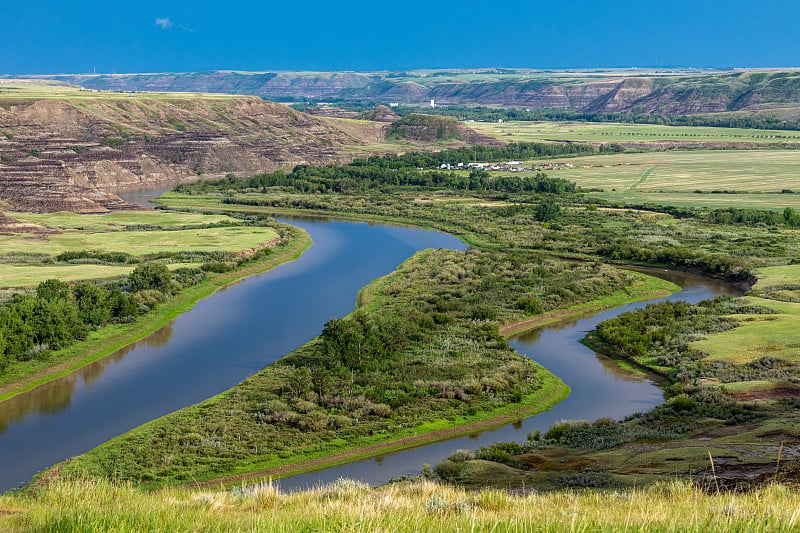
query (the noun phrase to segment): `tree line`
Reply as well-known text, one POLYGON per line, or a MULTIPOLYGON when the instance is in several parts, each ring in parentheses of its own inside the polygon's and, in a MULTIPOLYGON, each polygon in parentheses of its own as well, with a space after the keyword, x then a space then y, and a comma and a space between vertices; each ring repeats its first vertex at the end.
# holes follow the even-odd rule
MULTIPOLYGON (((434 108, 410 105, 403 105, 391 109, 399 116, 422 113, 447 116, 451 116, 459 120, 472 120, 484 122, 511 121, 551 121, 555 122, 572 121, 600 123, 621 123, 674 126, 734 128, 773 130, 800 130, 800 120, 787 120, 768 115, 709 114, 703 115, 663 115, 638 112, 622 113, 605 113, 583 112, 565 109, 539 109, 501 108, 484 106, 454 105, 439 106, 434 108)), ((358 112, 365 111, 381 104, 374 101, 340 101, 335 104, 344 109, 358 112)), ((303 111, 312 106, 307 103, 296 105, 296 109, 303 111)))
POLYGON ((413 153, 401 155, 373 156, 355 160, 350 163, 324 166, 298 165, 290 172, 278 171, 240 178, 230 174, 220 180, 180 185, 176 190, 182 193, 220 191, 246 191, 266 192, 271 188, 276 187, 302 193, 359 193, 395 187, 410 187, 467 191, 489 191, 509 193, 528 192, 559 194, 573 193, 578 190, 574 183, 558 178, 552 178, 541 172, 530 175, 508 176, 492 176, 482 168, 461 172, 437 170, 441 165, 462 166, 472 162, 502 161, 508 159, 529 159, 594 153, 593 146, 580 144, 510 143, 502 147, 479 146, 449 150, 436 153, 413 153))
POLYGON ((44 357, 49 351, 64 348, 77 341, 85 339, 89 332, 112 323, 133 322, 137 316, 145 313, 168 296, 187 286, 197 283, 204 276, 201 271, 190 269, 180 269, 173 272, 161 263, 146 263, 138 265, 125 279, 103 285, 92 281, 82 281, 71 285, 56 279, 42 281, 32 293, 15 293, 7 303, 0 308, 0 372, 4 372, 12 362, 28 361, 44 357))

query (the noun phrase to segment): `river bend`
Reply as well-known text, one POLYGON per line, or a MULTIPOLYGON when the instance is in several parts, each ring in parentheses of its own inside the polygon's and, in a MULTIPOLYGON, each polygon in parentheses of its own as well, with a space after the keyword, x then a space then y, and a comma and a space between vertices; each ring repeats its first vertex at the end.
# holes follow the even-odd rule
MULTIPOLYGON (((358 290, 374 279, 388 273, 418 250, 429 248, 465 249, 465 245, 450 235, 427 230, 362 223, 293 218, 287 221, 308 231, 315 243, 297 260, 235 284, 202 301, 158 332, 70 375, 0 404, 0 492, 25 485, 36 472, 67 458, 86 451, 145 422, 220 393, 321 333, 325 321, 351 312, 358 290)), ((512 339, 512 347, 535 359, 572 387, 572 394, 553 409, 499 429, 281 480, 282 489, 302 488, 346 476, 375 484, 419 471, 423 463, 434 464, 458 449, 473 448, 500 440, 523 440, 529 430, 544 430, 560 419, 620 418, 634 412, 652 408, 663 400, 661 390, 644 377, 629 374, 577 342, 600 321, 643 304, 632 304, 572 323, 549 327, 512 339)), ((675 281, 685 288, 669 298, 694 302, 729 291, 729 287, 700 278, 680 275, 675 281)))

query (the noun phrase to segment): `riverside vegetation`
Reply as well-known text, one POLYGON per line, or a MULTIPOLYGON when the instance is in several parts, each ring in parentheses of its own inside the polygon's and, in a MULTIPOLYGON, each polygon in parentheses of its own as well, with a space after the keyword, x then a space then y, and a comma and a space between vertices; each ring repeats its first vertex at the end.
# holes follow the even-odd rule
POLYGON ((563 398, 567 390, 557 379, 535 363, 511 350, 498 329, 500 324, 516 322, 543 313, 612 296, 626 290, 630 297, 668 291, 669 283, 656 284, 599 263, 578 263, 546 257, 535 252, 429 250, 413 256, 396 273, 376 281, 361 292, 357 310, 349 316, 329 321, 319 337, 216 398, 147 424, 64 465, 57 475, 67 477, 85 475, 135 480, 150 486, 183 481, 211 479, 244 472, 279 475, 310 468, 304 461, 383 442, 402 446, 402 438, 465 425, 472 432, 482 420, 487 425, 537 411, 563 398))
MULTIPOLYGON (((82 482, 106 491, 103 481, 60 482, 59 478, 110 477, 142 481, 151 485, 275 467, 279 464, 330 454, 334 450, 464 423, 504 413, 518 416, 528 408, 557 400, 562 389, 545 370, 512 354, 499 333, 499 326, 572 306, 601 307, 621 295, 629 300, 654 291, 639 279, 597 261, 634 261, 684 267, 743 283, 753 283, 755 269, 786 268, 798 240, 791 211, 784 217, 718 217, 709 209, 643 207, 630 209, 581 194, 573 184, 542 175, 502 177, 478 172, 447 175, 447 179, 463 179, 460 186, 440 181, 410 162, 396 167, 368 161, 346 166, 297 168, 293 172, 185 186, 163 199, 174 208, 259 213, 311 212, 427 225, 457 234, 477 248, 464 254, 431 250, 408 261, 398 272, 364 289, 355 314, 329 322, 322 336, 227 393, 149 424, 108 443, 46 475, 42 483, 51 486, 9 522, 77 520, 63 515, 32 514, 32 506, 52 490, 80 491, 82 482), (407 371, 431 363, 435 356, 440 374, 430 378, 407 371), (373 171, 376 178, 361 183, 352 172, 373 171), (419 182, 392 183, 401 174, 421 177, 419 182), (300 433, 308 448, 296 450, 300 433), (246 431, 259 431, 262 438, 251 437, 246 431), (275 436, 267 450, 265 436, 275 436), (475 370, 488 379, 474 379, 475 370)), ((738 404, 724 388, 712 387, 697 395, 672 375, 664 362, 653 355, 666 379, 675 379, 670 402, 635 421, 565 424, 530 440, 532 469, 508 465, 521 455, 514 445, 498 445, 478 456, 465 453, 426 474, 468 485, 479 480, 506 487, 541 482, 541 487, 610 486, 649 480, 656 459, 674 472, 697 472, 701 451, 673 438, 691 435, 706 439, 698 426, 684 427, 680 423, 702 414, 715 444, 740 451, 742 441, 764 439, 766 453, 792 435, 796 409, 790 400, 754 407, 738 404), (605 469, 612 459, 631 465, 630 478, 605 469), (633 459, 648 445, 653 453, 637 463, 633 459), (602 451, 582 443, 597 441, 602 451), (672 468, 676 460, 690 469, 672 468), (609 438, 598 439, 608 427, 609 438)), ((709 496, 709 508, 692 507, 693 524, 723 524, 742 529, 774 519, 741 510, 746 500, 709 496), (718 522, 711 507, 726 504, 738 510, 718 522)), ((443 490, 409 528, 442 528, 441 516, 476 519, 475 506, 460 505, 460 493, 443 490)), ((708 305, 707 329, 731 329, 729 315, 769 314, 761 304, 720 301, 708 305)), ((664 500, 661 489, 697 502, 705 497, 691 488, 677 486, 622 495, 626 499, 643 497, 651 508, 664 500)), ((793 489, 775 488, 753 494, 765 500, 780 492, 783 503, 797 500, 793 489)), ((574 523, 620 525, 612 513, 574 523)), ((792 461, 779 462, 781 476, 792 475, 792 461)), ((793 516, 774 517, 776 527, 798 520, 793 516)), ((683 330, 663 336, 685 339, 695 332, 683 330)), ((511 509, 517 500, 506 494, 504 509, 511 509)), ((107 508, 91 520, 107 523, 107 508)), ((565 526, 567 519, 553 517, 553 527, 565 526)), ((675 308, 671 316, 698 312, 675 308)), ((377 529, 379 524, 362 522, 364 529, 377 529)), ((236 502, 223 504, 238 515, 236 502)), ((794 290, 789 286, 776 289, 779 294, 794 290)), ((654 519, 652 528, 669 527, 654 519)), ((644 516, 633 523, 649 524, 644 516)), ((779 271, 793 279, 794 271, 779 271)))
POLYGON ((0 315, 0 396, 5 398, 82 366, 153 331, 187 309, 194 302, 235 279, 291 258, 308 242, 298 230, 255 216, 238 217, 135 212, 106 215, 84 216, 61 213, 50 215, 14 214, 20 221, 17 232, 4 240, 0 271, 7 287, 0 315), (35 253, 28 251, 31 237, 42 242, 35 253), (57 278, 77 280, 70 285, 57 278), (25 287, 32 282, 36 289, 25 287))
MULTIPOLYGON (((374 159, 321 168, 300 167, 290 172, 187 186, 165 196, 164 202, 175 207, 270 212, 305 211, 397 221, 411 221, 457 234, 476 247, 518 253, 529 250, 570 259, 617 261, 684 268, 747 286, 752 284, 761 270, 783 269, 784 285, 772 291, 785 295, 796 284, 795 272, 780 265, 792 264, 798 240, 796 212, 791 207, 780 210, 644 205, 627 206, 578 191, 571 183, 539 173, 534 175, 486 173, 478 170, 446 173, 425 169, 409 155, 405 159, 391 158, 394 168, 374 159), (370 180, 358 181, 355 176, 372 174, 370 180)), ((604 421, 559 425, 546 435, 533 436, 527 445, 511 444, 456 457, 430 472, 435 477, 472 486, 489 483, 504 486, 531 485, 554 488, 569 486, 623 486, 680 474, 703 476, 710 465, 707 452, 720 453, 735 466, 727 469, 717 464, 717 472, 726 471, 729 484, 756 483, 769 477, 765 471, 792 472, 793 448, 780 458, 781 443, 796 440, 796 406, 787 398, 754 398, 748 390, 778 390, 791 397, 797 379, 791 358, 777 362, 768 357, 733 370, 719 362, 705 362, 688 341, 756 321, 751 315, 772 316, 771 305, 721 300, 697 306, 665 304, 637 316, 645 333, 614 345, 607 342, 599 348, 620 357, 645 347, 653 353, 628 357, 631 365, 660 375, 668 386, 668 403, 622 422, 604 421), (668 320, 671 330, 659 326, 657 320, 668 320)), ((443 152, 430 165, 459 162, 466 154, 443 152)), ((611 326, 601 328, 609 341, 611 326)), ((600 333, 586 342, 599 343, 600 333)), ((794 324, 792 314, 783 325, 794 324)))

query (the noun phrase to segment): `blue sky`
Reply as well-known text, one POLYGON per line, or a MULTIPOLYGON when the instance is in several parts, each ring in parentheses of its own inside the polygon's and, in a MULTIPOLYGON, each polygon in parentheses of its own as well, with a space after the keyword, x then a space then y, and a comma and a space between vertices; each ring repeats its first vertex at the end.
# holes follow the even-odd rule
POLYGON ((464 67, 583 68, 592 67, 777 67, 800 66, 800 0, 697 0, 515 1, 375 1, 305 2, 171 1, 10 0, 0 3, 0 74, 50 73, 191 71, 221 69, 262 70, 367 70, 464 67))

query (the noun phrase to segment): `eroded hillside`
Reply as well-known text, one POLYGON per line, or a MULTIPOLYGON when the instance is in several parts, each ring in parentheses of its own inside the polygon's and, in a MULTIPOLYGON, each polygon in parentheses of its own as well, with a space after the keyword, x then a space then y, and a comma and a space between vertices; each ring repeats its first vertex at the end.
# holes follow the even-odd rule
POLYGON ((0 86, 0 205, 11 210, 97 212, 124 207, 123 201, 110 192, 121 188, 171 183, 211 174, 258 172, 305 163, 316 164, 352 159, 343 149, 349 146, 370 144, 382 139, 382 125, 368 122, 342 123, 332 119, 312 117, 284 106, 252 97, 78 92, 48 97, 14 96, 0 86))

